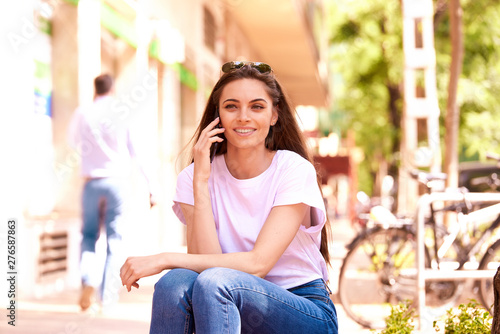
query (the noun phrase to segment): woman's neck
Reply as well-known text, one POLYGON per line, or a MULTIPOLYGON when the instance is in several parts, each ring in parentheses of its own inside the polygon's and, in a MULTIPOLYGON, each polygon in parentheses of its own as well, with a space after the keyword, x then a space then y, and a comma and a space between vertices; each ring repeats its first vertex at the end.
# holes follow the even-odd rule
POLYGON ((235 150, 229 150, 225 155, 225 163, 231 175, 237 179, 247 179, 255 177, 261 174, 268 169, 271 164, 276 151, 271 151, 265 148, 262 150, 258 150, 254 149, 244 150, 239 149, 235 150))

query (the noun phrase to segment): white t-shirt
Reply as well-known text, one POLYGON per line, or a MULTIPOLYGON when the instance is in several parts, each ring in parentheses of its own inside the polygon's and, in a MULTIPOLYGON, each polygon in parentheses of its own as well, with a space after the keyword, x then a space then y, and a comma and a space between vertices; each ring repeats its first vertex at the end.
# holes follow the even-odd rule
MULTIPOLYGON (((270 281, 287 289, 321 278, 327 281, 328 277, 325 261, 320 252, 321 230, 326 220, 326 213, 323 199, 317 181, 314 166, 299 155, 291 151, 279 150, 275 155, 269 168, 257 177, 242 180, 234 178, 228 170, 223 155, 216 156, 212 164, 208 185, 217 233, 223 253, 252 251, 256 240, 272 208, 278 206, 305 203, 311 207, 311 227, 302 225, 287 249, 265 278, 270 281)), ((193 190, 193 181, 194 163, 182 170, 178 177, 173 209, 178 218, 185 224, 185 219, 181 210, 179 203, 194 205, 193 190)))
POLYGON ((132 169, 132 159, 135 159, 140 170, 146 179, 151 194, 156 194, 157 189, 155 173, 152 162, 145 158, 144 149, 139 149, 138 142, 138 133, 133 137, 133 118, 122 113, 119 107, 119 101, 109 95, 105 95, 96 98, 92 104, 81 106, 76 110, 69 127, 68 139, 71 145, 81 153, 81 173, 83 177, 97 178, 106 177, 129 177, 132 169))

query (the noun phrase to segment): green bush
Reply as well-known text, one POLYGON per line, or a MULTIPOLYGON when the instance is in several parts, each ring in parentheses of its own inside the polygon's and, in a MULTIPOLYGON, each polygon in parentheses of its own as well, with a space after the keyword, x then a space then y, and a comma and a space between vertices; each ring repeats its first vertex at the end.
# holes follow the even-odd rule
POLYGON ((408 299, 404 302, 405 303, 401 302, 397 305, 391 307, 391 314, 385 319, 386 325, 386 329, 382 330, 381 334, 409 334, 413 333, 414 326, 413 323, 413 319, 414 311, 411 307, 411 303, 408 299))
MULTIPOLYGON (((491 334, 492 318, 488 311, 487 311, 474 300, 471 300, 467 305, 461 304, 459 305, 458 310, 450 309, 444 317, 444 334, 468 334, 472 333, 477 334, 491 334)), ((433 325, 437 332, 440 328, 436 320, 433 325)))
MULTIPOLYGON (((458 309, 450 308, 442 318, 433 322, 433 327, 437 332, 442 333, 442 327, 444 324, 444 334, 490 334, 493 319, 489 312, 474 300, 471 300, 467 305, 459 304, 458 309)), ((411 301, 407 301, 391 307, 391 314, 385 320, 386 328, 378 334, 409 334, 413 333, 414 327, 413 322, 414 310, 411 306, 411 301)))

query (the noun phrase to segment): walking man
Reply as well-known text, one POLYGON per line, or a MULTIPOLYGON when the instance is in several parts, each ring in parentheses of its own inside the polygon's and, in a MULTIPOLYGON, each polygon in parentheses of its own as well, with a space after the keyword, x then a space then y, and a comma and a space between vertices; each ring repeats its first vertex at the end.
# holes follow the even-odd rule
POLYGON ((94 79, 95 94, 93 103, 87 106, 79 107, 76 111, 70 126, 70 142, 81 151, 81 174, 84 179, 84 186, 82 196, 82 225, 81 260, 80 264, 82 287, 79 303, 82 311, 87 310, 92 304, 96 296, 103 307, 109 306, 118 301, 118 292, 121 285, 119 277, 119 269, 122 262, 122 242, 127 200, 131 192, 130 175, 133 159, 135 158, 148 183, 150 192, 150 205, 154 206, 154 194, 152 180, 152 173, 148 170, 149 166, 139 159, 133 137, 130 130, 131 119, 122 113, 117 112, 117 101, 113 96, 113 78, 107 74, 102 74, 94 79), (96 255, 96 244, 103 224, 106 232, 107 252, 104 267, 98 265, 103 262, 96 255))

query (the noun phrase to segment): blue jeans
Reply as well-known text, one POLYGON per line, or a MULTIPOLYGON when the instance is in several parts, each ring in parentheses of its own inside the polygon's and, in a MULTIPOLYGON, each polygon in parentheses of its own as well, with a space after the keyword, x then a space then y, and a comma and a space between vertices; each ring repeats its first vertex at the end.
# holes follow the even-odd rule
POLYGON ((150 334, 163 333, 211 333, 215 334, 228 333, 254 333, 258 334, 273 333, 306 333, 310 334, 315 333, 338 333, 336 309, 331 300, 324 282, 318 279, 298 287, 286 290, 268 281, 240 271, 224 268, 210 268, 199 274, 187 269, 174 269, 165 274, 156 284, 153 299, 152 319, 150 329, 150 334))
POLYGON ((125 199, 128 195, 128 180, 121 178, 101 178, 88 180, 84 187, 82 197, 82 234, 80 267, 82 284, 94 287, 99 290, 99 296, 103 305, 118 301, 118 293, 121 283, 119 272, 121 262, 122 230, 124 222, 125 199), (101 225, 105 226, 107 246, 107 253, 103 269, 102 266, 103 261, 97 258, 96 251, 96 243, 100 234, 101 225))

